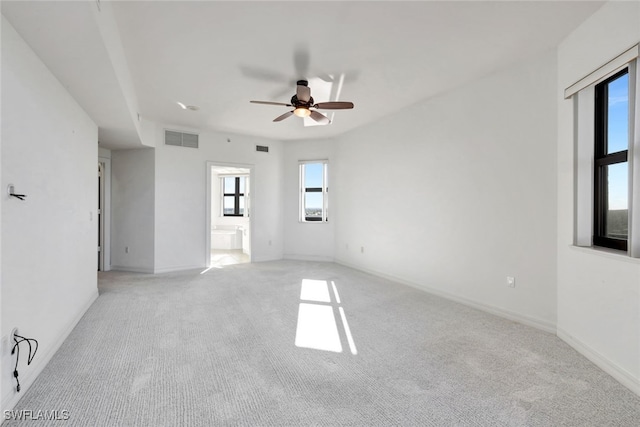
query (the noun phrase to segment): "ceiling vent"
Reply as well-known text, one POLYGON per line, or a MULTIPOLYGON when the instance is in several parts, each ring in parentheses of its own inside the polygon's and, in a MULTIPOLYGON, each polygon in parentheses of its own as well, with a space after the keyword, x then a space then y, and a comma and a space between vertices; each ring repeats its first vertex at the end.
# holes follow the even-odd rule
POLYGON ((256 151, 261 152, 269 153, 269 148, 268 146, 256 145, 256 151))
POLYGON ((199 144, 199 137, 197 134, 193 134, 180 132, 175 131, 165 130, 165 145, 177 146, 193 148, 198 148, 199 144))

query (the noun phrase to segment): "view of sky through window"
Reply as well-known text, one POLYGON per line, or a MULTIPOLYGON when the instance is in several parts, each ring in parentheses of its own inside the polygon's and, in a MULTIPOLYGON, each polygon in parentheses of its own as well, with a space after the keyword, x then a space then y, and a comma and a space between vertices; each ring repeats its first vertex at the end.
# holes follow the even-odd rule
POLYGON ((309 163, 305 165, 305 186, 308 188, 321 188, 323 185, 322 181, 323 165, 322 163, 309 163))
MULTIPOLYGON (((304 182, 306 188, 323 188, 323 171, 324 165, 321 163, 306 163, 304 170, 304 182)), ((313 212, 321 211, 323 206, 323 195, 320 191, 316 193, 305 193, 305 201, 304 199, 306 214, 310 214, 313 212)))
MULTIPOLYGON (((608 86, 608 116, 607 153, 613 153, 628 149, 628 136, 629 80, 628 73, 611 82, 608 86)), ((621 210, 628 209, 628 169, 626 163, 624 166, 614 167, 609 167, 608 174, 608 204, 609 210, 621 210)))

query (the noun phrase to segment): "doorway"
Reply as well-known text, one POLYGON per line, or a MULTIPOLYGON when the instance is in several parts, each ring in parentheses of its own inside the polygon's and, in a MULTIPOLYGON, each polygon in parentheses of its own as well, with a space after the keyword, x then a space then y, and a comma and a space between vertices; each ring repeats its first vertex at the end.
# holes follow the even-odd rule
POLYGON ((207 173, 207 250, 208 268, 222 268, 226 266, 251 262, 251 238, 252 234, 251 219, 251 201, 252 165, 244 165, 207 162, 207 173))
POLYGON ((103 216, 105 193, 105 166, 104 162, 98 162, 98 207, 97 211, 98 221, 98 260, 97 271, 104 271, 104 214, 103 216))
POLYGON ((98 271, 109 271, 111 266, 110 253, 110 216, 111 194, 111 158, 100 156, 98 160, 98 186, 97 223, 97 238, 98 246, 97 250, 98 260, 98 271))

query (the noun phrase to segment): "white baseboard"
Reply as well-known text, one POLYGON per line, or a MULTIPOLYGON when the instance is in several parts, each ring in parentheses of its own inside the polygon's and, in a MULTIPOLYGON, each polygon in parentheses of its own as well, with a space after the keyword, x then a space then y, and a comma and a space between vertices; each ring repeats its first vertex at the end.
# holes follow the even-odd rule
POLYGON ((189 265, 185 266, 179 266, 160 268, 155 269, 151 273, 155 274, 159 274, 177 272, 200 269, 205 269, 208 267, 201 265, 189 265))
POLYGON ((334 258, 326 256, 307 255, 299 254, 284 254, 282 258, 286 260, 309 261, 330 262, 334 262, 334 258))
POLYGON ((640 380, 624 369, 611 361, 600 353, 576 338, 561 328, 557 328, 557 336, 597 366, 640 397, 640 380))
POLYGON ((124 266, 112 265, 111 267, 111 271, 120 271, 124 272, 141 273, 153 274, 155 270, 143 267, 136 267, 124 266))
POLYGON ((251 262, 254 263, 261 262, 265 262, 278 261, 283 259, 282 257, 262 256, 258 256, 252 255, 251 258, 251 262))
POLYGON ((24 375, 20 375, 21 392, 17 393, 13 387, 10 392, 2 397, 2 410, 12 410, 18 402, 24 395, 58 350, 86 312, 99 296, 97 286, 95 292, 93 292, 85 303, 81 307, 77 315, 63 328, 58 336, 52 341, 54 344, 42 353, 38 351, 38 356, 29 367, 29 369, 24 375))
POLYGON ((500 308, 481 303, 453 294, 436 289, 420 283, 413 282, 409 280, 362 267, 342 261, 336 259, 336 263, 377 276, 399 283, 409 286, 452 301, 486 312, 551 333, 556 334, 556 325, 551 322, 500 308))

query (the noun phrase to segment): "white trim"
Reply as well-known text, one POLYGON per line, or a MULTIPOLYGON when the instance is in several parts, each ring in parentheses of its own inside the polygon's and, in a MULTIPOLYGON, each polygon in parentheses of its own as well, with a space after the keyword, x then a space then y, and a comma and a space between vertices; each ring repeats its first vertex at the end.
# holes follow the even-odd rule
POLYGON ((639 46, 637 43, 636 45, 627 50, 586 76, 567 88, 564 93, 565 100, 569 98, 586 87, 596 84, 623 68, 627 66, 627 64, 635 59, 639 56, 639 46))
POLYGON ((634 100, 634 102, 629 102, 629 143, 628 154, 629 180, 628 213, 629 217, 628 244, 628 251, 630 256, 634 258, 640 258, 640 185, 634 185, 640 182, 640 72, 637 59, 629 64, 629 100, 634 100))
POLYGON ((204 267, 203 265, 186 265, 188 266, 167 267, 153 270, 153 274, 162 274, 166 273, 179 272, 191 270, 200 270, 204 268, 208 268, 209 266, 204 267))
POLYGON ((534 317, 525 315, 489 305, 477 302, 460 296, 436 289, 420 283, 415 282, 395 276, 382 273, 378 271, 365 268, 339 260, 334 261, 342 265, 380 277, 424 291, 429 293, 488 313, 551 333, 556 335, 556 327, 555 323, 534 317))
POLYGON ((251 257, 251 261, 252 263, 265 262, 280 261, 284 259, 282 258, 268 255, 266 256, 253 256, 251 257))
POLYGON ((640 396, 640 381, 630 373, 623 368, 614 363, 600 353, 574 337, 563 329, 558 327, 557 330, 557 336, 589 360, 616 380, 636 394, 640 396))
POLYGON ((593 199, 594 177, 594 116, 595 112, 594 101, 595 91, 594 87, 587 87, 574 98, 575 136, 574 149, 576 153, 574 160, 574 201, 575 205, 574 210, 574 242, 577 246, 592 247, 593 223, 593 199))
POLYGON ((282 258, 286 260, 307 261, 332 262, 334 262, 334 257, 322 256, 311 255, 299 254, 284 254, 282 258))
POLYGON ((328 163, 329 161, 329 160, 325 158, 326 159, 319 159, 303 160, 299 160, 298 163, 301 164, 305 164, 324 163, 328 163))
MULTIPOLYGON (((211 218, 212 214, 211 209, 212 178, 211 174, 212 168, 217 166, 224 167, 235 167, 249 170, 248 176, 250 181, 245 183, 245 212, 248 213, 249 223, 249 262, 255 262, 254 249, 254 236, 253 223, 254 213, 252 200, 254 196, 254 175, 255 164, 247 164, 211 161, 206 161, 205 176, 206 181, 205 208, 205 228, 204 232, 205 236, 205 262, 206 268, 211 267, 211 218)), ((243 253, 246 253, 245 249, 243 244, 243 253)), ((241 218, 247 218, 246 215, 241 218)))
POLYGON ((103 253, 103 271, 107 271, 111 270, 111 158, 103 157, 99 157, 99 161, 104 163, 105 168, 104 171, 104 204, 102 213, 104 220, 104 238, 102 247, 103 253))
MULTIPOLYGON (((221 173, 217 175, 221 178, 226 177, 247 177, 250 175, 247 173, 221 173)), ((217 164, 213 165, 216 166, 217 164)))
POLYGON ((613 260, 640 265, 640 258, 634 258, 629 256, 627 252, 611 249, 604 247, 593 246, 589 247, 577 246, 573 245, 569 245, 570 249, 575 251, 582 252, 586 254, 608 258, 613 260))
POLYGON ((38 356, 25 372, 20 374, 21 393, 15 393, 13 386, 10 392, 2 397, 2 410, 12 410, 21 398, 22 398, 39 375, 44 369, 54 355, 56 353, 87 311, 99 296, 97 285, 95 291, 93 291, 88 299, 81 307, 77 315, 65 326, 57 337, 51 340, 52 346, 42 353, 38 351, 38 356))
POLYGON ((110 267, 112 268, 110 269, 117 271, 127 272, 138 273, 153 274, 154 270, 150 268, 143 267, 139 267, 121 266, 115 265, 110 267))
POLYGON ((299 197, 298 222, 301 223, 319 224, 321 223, 326 224, 328 221, 328 168, 329 160, 325 159, 320 159, 316 160, 298 160, 299 182, 299 197), (305 168, 307 164, 322 164, 322 217, 321 221, 307 221, 305 213, 305 168))

